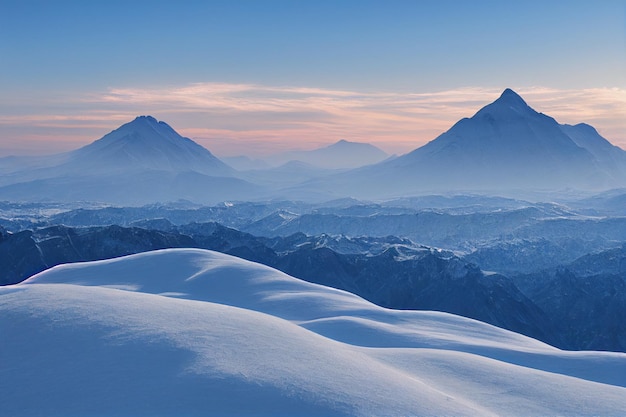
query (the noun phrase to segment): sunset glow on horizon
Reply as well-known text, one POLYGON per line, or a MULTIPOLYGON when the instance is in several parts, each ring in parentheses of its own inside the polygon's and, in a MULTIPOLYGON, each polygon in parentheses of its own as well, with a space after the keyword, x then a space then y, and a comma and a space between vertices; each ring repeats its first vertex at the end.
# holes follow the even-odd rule
MULTIPOLYGON (((182 135, 192 138, 218 155, 261 155, 295 149, 310 149, 328 145, 342 139, 358 142, 369 142, 390 153, 402 154, 419 147, 450 128, 459 119, 471 116, 482 107, 496 99, 502 91, 497 89, 473 88, 417 94, 389 93, 364 93, 323 89, 206 83, 198 83, 179 87, 144 89, 111 89, 103 93, 62 99, 64 113, 52 113, 60 103, 52 103, 37 114, 0 115, 0 131, 17 131, 19 136, 3 142, 0 148, 9 149, 12 144, 25 155, 67 151, 86 145, 139 115, 148 114, 168 123, 182 135)), ((626 90, 616 89, 560 90, 532 87, 515 90, 536 110, 552 116, 562 123, 574 124, 584 122, 592 125, 611 142, 626 148, 626 119, 620 116, 626 113, 626 90)))
POLYGON ((5 1, 0 4, 0 53, 4 58, 0 64, 0 155, 57 153, 72 150, 92 142, 139 115, 152 115, 221 156, 256 155, 326 146, 341 139, 374 144, 389 153, 403 154, 424 144, 496 99, 507 86, 515 90, 536 110, 567 124, 589 123, 614 144, 626 148, 626 28, 626 6, 623 1, 502 4, 486 1, 471 3, 464 2, 346 1, 313 3, 273 0, 265 2, 187 2, 183 8, 170 2, 86 4, 82 2, 5 1), (564 31, 585 24, 586 31, 564 31))

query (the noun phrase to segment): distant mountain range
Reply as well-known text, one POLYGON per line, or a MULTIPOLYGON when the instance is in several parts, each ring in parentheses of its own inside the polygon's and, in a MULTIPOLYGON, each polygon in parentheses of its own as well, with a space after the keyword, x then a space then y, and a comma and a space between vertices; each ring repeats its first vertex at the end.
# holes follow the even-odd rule
POLYGON ((341 169, 346 170, 380 162, 391 157, 379 148, 368 143, 354 142, 342 139, 335 143, 321 148, 305 151, 292 151, 273 154, 261 157, 251 158, 247 156, 225 157, 221 159, 235 169, 243 171, 254 170, 259 171, 274 168, 282 168, 286 165, 297 163, 318 169, 335 170, 341 169))
POLYGON ((345 169, 354 168, 377 163, 389 158, 389 155, 377 147, 368 143, 352 142, 343 139, 333 144, 322 148, 306 151, 292 151, 268 156, 264 158, 269 164, 276 167, 292 161, 299 161, 319 168, 332 169, 345 169))
POLYGON ((149 116, 140 116, 89 145, 66 154, 26 159, 0 158, 0 199, 36 201, 94 201, 135 205, 184 199, 199 203, 214 203, 227 200, 246 200, 280 198, 323 201, 336 198, 385 199, 417 195, 468 192, 518 197, 529 192, 551 192, 557 190, 601 191, 626 186, 626 152, 611 144, 589 125, 561 125, 552 118, 532 109, 513 91, 507 88, 497 100, 478 111, 473 117, 463 119, 433 141, 403 156, 392 158, 371 144, 343 141, 312 151, 287 153, 275 156, 269 163, 280 167, 264 168, 258 161, 234 159, 240 167, 257 166, 255 170, 238 172, 190 139, 182 137, 168 125, 149 116), (330 170, 360 167, 344 172, 330 170))
MULTIPOLYGON (((492 252, 459 258, 450 251, 430 248, 399 237, 351 237, 323 234, 312 236, 299 232, 283 237, 259 237, 211 222, 175 225, 164 217, 130 222, 130 227, 110 226, 72 227, 57 225, 11 233, 0 227, 0 285, 14 284, 58 264, 108 259, 130 254, 164 248, 199 248, 215 250, 267 265, 307 281, 349 291, 382 307, 442 311, 465 316, 536 338, 563 349, 626 351, 626 323, 621 319, 626 307, 626 245, 593 252, 582 257, 572 256, 573 261, 558 262, 559 255, 549 248, 557 242, 544 241, 537 252, 520 241, 519 250, 494 247, 492 252), (490 271, 497 271, 503 265, 524 261, 537 265, 525 274, 502 275, 494 272, 483 272, 474 262, 490 271), (544 269, 543 258, 549 258, 554 266, 544 269)), ((487 215, 482 222, 478 217, 474 228, 481 229, 489 219, 487 215)), ((584 234, 595 240, 593 231, 581 225, 584 234)), ((623 225, 614 224, 612 228, 624 230, 623 225)), ((604 229, 600 224, 596 234, 604 229)))

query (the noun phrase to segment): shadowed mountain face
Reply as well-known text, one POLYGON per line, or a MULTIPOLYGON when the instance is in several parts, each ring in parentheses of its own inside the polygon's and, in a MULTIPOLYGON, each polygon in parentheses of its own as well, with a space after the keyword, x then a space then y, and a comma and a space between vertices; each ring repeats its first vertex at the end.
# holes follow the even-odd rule
POLYGON ((460 120, 449 130, 427 144, 401 157, 313 183, 320 190, 362 198, 390 197, 439 191, 491 191, 514 194, 518 191, 542 191, 572 188, 585 190, 606 189, 626 183, 624 151, 611 145, 594 131, 578 126, 562 126, 552 118, 534 110, 514 91, 507 88, 497 100, 478 111, 473 117, 460 120))
POLYGON ((562 343, 566 346, 577 346, 585 350, 599 349, 604 350, 623 351, 626 344, 626 323, 623 318, 626 310, 626 244, 621 247, 586 255, 567 265, 512 278, 516 285, 544 311, 548 314, 557 325, 557 332, 563 336, 562 343))
POLYGON ((183 235, 157 231, 150 231, 139 228, 124 228, 113 225, 112 226, 76 229, 63 226, 54 226, 35 231, 25 230, 14 234, 8 233, 0 227, 0 264, 3 268, 0 278, 0 285, 5 285, 21 282, 27 277, 51 267, 63 263, 106 259, 144 251, 175 247, 192 247, 196 245, 192 239, 183 235))

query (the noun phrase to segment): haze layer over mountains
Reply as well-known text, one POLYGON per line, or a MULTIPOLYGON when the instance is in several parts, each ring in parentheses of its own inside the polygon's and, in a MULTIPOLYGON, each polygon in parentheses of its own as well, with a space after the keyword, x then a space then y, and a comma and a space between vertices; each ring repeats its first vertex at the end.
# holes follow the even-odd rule
MULTIPOLYGON (((530 108, 519 95, 507 88, 497 100, 481 109, 472 118, 460 120, 449 130, 427 144, 405 155, 387 159, 387 155, 371 145, 344 141, 313 151, 278 155, 268 160, 269 168, 237 171, 191 140, 180 136, 168 125, 149 116, 139 117, 89 145, 69 153, 48 158, 25 159, 18 165, 13 157, 0 160, 0 171, 5 173, 0 181, 0 199, 35 201, 95 201, 118 204, 137 204, 184 199, 200 203, 216 203, 227 199, 250 200, 277 198, 322 201, 334 198, 384 199, 447 192, 462 193, 474 192, 513 196, 530 195, 534 192, 559 192, 565 190, 599 191, 626 186, 626 152, 610 144, 589 125, 561 125, 552 118, 530 108), (347 172, 336 172, 340 168, 347 172)), ((239 160, 239 167, 246 166, 239 160)))

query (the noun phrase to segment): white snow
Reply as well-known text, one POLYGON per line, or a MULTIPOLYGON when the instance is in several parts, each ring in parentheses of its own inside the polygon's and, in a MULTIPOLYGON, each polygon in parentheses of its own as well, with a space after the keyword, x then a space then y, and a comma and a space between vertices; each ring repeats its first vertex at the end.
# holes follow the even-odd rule
POLYGON ((57 266, 18 285, 0 288, 0 415, 21 416, 158 415, 164 416, 285 415, 349 415, 380 416, 443 415, 623 415, 626 405, 626 354, 602 352, 564 352, 537 341, 496 327, 445 313, 387 310, 351 294, 298 280, 273 269, 219 253, 188 249, 170 249, 103 261, 57 266))

